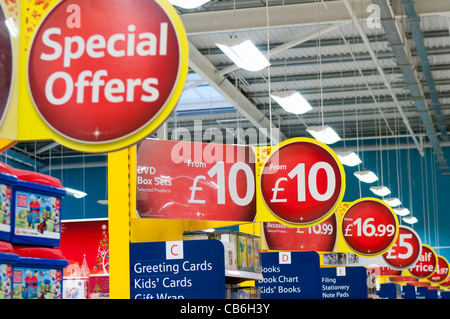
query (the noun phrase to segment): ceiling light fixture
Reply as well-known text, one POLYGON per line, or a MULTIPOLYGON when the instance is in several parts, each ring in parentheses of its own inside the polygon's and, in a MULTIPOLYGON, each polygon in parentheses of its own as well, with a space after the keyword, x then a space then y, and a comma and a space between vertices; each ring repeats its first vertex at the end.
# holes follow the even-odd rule
POLYGON ((67 195, 74 196, 76 198, 82 198, 86 196, 88 194, 86 193, 81 191, 66 187, 65 189, 67 194, 67 195))
POLYGON ((332 128, 327 125, 325 125, 321 126, 307 127, 307 131, 317 140, 326 144, 333 144, 341 140, 339 136, 332 128))
POLYGON ((392 193, 391 192, 386 186, 374 186, 370 187, 370 189, 373 193, 379 196, 383 197, 388 195, 392 193))
POLYGON ((367 183, 372 183, 376 181, 378 181, 378 177, 371 171, 367 170, 363 171, 360 171, 354 172, 354 175, 361 181, 367 183))
POLYGON ((266 67, 270 64, 266 58, 259 50, 250 40, 243 38, 228 38, 230 39, 225 39, 218 42, 216 44, 238 67, 250 71, 260 71, 266 67))
POLYGON ((400 216, 406 216, 410 214, 410 211, 406 208, 395 208, 393 209, 396 214, 400 216))
POLYGON ((401 201, 397 198, 384 198, 383 201, 387 204, 392 207, 396 207, 401 205, 401 201))
POLYGON ((414 224, 418 222, 417 218, 413 216, 409 216, 411 217, 404 217, 402 218, 404 222, 408 223, 409 224, 414 224))
POLYGON ((290 90, 288 91, 272 92, 271 97, 286 111, 295 114, 303 114, 313 109, 312 108, 308 101, 302 96, 299 92, 290 90))
POLYGON ((192 9, 200 6, 211 0, 169 0, 169 2, 173 5, 174 5, 187 9, 192 9))
POLYGON ((358 155, 354 152, 348 151, 343 151, 341 152, 337 152, 337 155, 338 157, 342 163, 343 164, 349 166, 355 166, 361 164, 362 162, 358 155))

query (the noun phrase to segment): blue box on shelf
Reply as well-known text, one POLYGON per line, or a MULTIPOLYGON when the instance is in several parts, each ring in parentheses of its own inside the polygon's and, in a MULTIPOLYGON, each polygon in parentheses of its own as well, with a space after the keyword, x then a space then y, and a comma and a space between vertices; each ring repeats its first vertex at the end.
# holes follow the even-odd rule
POLYGON ((18 178, 15 176, 12 168, 6 164, 0 162, 0 241, 9 241, 11 236, 12 228, 12 199, 13 187, 16 185, 18 178))
POLYGON ((13 273, 13 268, 14 264, 18 261, 19 257, 15 252, 12 245, 7 242, 0 241, 0 299, 12 299, 13 273))
POLYGON ((13 199, 12 222, 11 243, 23 245, 31 245, 51 247, 56 247, 60 245, 61 229, 61 198, 67 194, 59 179, 40 173, 15 169, 13 171, 18 179, 16 184, 13 188, 13 199))
POLYGON ((19 257, 17 262, 13 268, 13 299, 62 299, 63 285, 63 272, 68 263, 64 258, 60 250, 54 248, 44 247, 20 247, 15 247, 15 252, 19 257))

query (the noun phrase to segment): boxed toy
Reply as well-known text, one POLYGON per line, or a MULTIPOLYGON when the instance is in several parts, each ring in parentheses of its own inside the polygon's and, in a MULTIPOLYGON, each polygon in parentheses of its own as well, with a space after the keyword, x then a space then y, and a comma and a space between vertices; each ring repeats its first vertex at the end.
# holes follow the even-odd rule
POLYGON ((14 174, 12 168, 5 164, 0 162, 0 240, 5 241, 9 241, 11 236, 11 209, 12 205, 11 201, 12 195, 12 190, 13 186, 17 183, 17 178, 14 174))
POLYGON ((225 252, 225 268, 231 270, 237 270, 237 232, 231 231, 216 231, 214 234, 216 239, 220 240, 223 243, 225 252))
POLYGON ((63 285, 63 269, 68 265, 68 261, 64 259, 60 251, 52 248, 36 247, 15 247, 15 253, 19 255, 19 259, 13 268, 13 299, 62 299, 63 285))
POLYGON ((259 272, 261 271, 260 266, 261 266, 260 262, 261 258, 260 259, 261 254, 260 249, 260 237, 256 236, 254 236, 253 241, 254 262, 254 270, 255 272, 259 272))
POLYGON ((247 235, 247 270, 250 271, 254 271, 254 237, 256 236, 251 235, 247 235))
POLYGON ((247 235, 243 233, 239 233, 238 236, 238 242, 237 251, 238 249, 237 255, 238 269, 246 271, 248 267, 247 260, 247 235))
POLYGON ((13 196, 12 225, 11 242, 14 244, 33 245, 55 247, 59 246, 61 234, 61 198, 67 193, 58 179, 39 173, 14 169, 13 171, 18 179, 17 183, 13 188, 13 196))
POLYGON ((14 250, 11 244, 6 242, 0 242, 0 299, 12 299, 12 284, 13 265, 18 261, 19 257, 18 255, 14 253, 14 250))

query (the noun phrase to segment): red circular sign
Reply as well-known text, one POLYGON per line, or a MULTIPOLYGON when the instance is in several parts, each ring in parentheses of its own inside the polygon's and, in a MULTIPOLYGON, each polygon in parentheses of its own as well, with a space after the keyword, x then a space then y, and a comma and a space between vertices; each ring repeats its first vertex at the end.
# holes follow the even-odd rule
POLYGON ((431 276, 427 278, 427 280, 433 283, 444 283, 448 277, 449 275, 449 264, 447 260, 441 256, 438 256, 438 258, 436 270, 431 276))
POLYGON ((410 273, 414 276, 418 278, 428 278, 434 273, 437 266, 437 260, 438 260, 437 256, 432 248, 426 245, 422 245, 422 252, 419 259, 414 266, 409 269, 410 273))
POLYGON ((390 267, 401 270, 410 268, 416 263, 419 258, 421 253, 422 245, 420 238, 416 232, 412 229, 406 226, 401 225, 403 226, 399 226, 399 234, 397 239, 395 243, 390 250, 383 254, 383 258, 390 267))
POLYGON ((333 214, 341 201, 345 190, 345 175, 342 165, 333 151, 323 144, 311 139, 304 138, 286 141, 269 157, 262 170, 261 177, 261 188, 262 196, 267 206, 273 214, 277 216, 281 221, 294 226, 309 226, 321 222, 333 214))
POLYGON ((187 54, 185 47, 181 45, 179 25, 172 21, 173 13, 166 10, 169 5, 164 2, 144 0, 133 0, 132 4, 117 0, 63 0, 50 11, 35 34, 29 55, 28 69, 29 87, 35 107, 45 122, 55 131, 65 138, 75 142, 91 144, 111 143, 133 135, 149 125, 159 114, 173 97, 174 87, 184 84, 182 67, 187 54))
POLYGON ((0 2, 0 119, 2 119, 9 101, 11 91, 12 83, 12 69, 13 65, 12 58, 12 50, 11 39, 8 30, 6 22, 7 21, 11 22, 11 20, 7 20, 3 12, 2 6, 0 2))
POLYGON ((364 198, 352 203, 344 215, 342 222, 342 232, 344 240, 347 244, 355 253, 368 256, 375 256, 385 253, 395 242, 398 235, 398 221, 395 214, 391 208, 378 199, 364 198))
POLYGON ((334 213, 326 220, 318 224, 305 228, 293 228, 277 222, 265 222, 263 225, 265 238, 269 249, 274 250, 303 251, 317 251, 326 252, 333 251, 336 240, 336 217, 334 213))

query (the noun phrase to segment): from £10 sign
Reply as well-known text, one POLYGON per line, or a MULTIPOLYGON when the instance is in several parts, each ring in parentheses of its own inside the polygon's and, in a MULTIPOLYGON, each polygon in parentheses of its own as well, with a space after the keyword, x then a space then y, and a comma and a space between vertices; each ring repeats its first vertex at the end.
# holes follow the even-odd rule
POLYGON ((279 144, 277 149, 274 149, 262 168, 260 185, 262 197, 268 209, 281 223, 293 227, 306 227, 320 223, 333 214, 342 200, 345 189, 345 174, 342 165, 333 151, 327 146, 315 140, 306 138, 298 138, 285 141, 279 144))
POLYGON ((28 82, 32 100, 40 116, 66 145, 75 149, 90 151, 108 151, 128 147, 147 136, 163 123, 175 106, 183 89, 188 69, 188 48, 186 35, 182 23, 173 7, 167 1, 137 0, 128 3, 118 0, 62 0, 50 11, 41 24, 34 37, 29 54, 28 67, 28 82))
POLYGON ((0 123, 6 111, 8 105, 11 92, 12 83, 13 65, 13 57, 11 39, 7 26, 7 21, 11 22, 13 19, 7 20, 7 19, 3 12, 3 8, 1 2, 0 3, 0 67, 0 123))
POLYGON ((210 143, 196 143, 181 141, 170 141, 150 139, 145 139, 138 145, 137 156, 137 209, 140 217, 192 220, 237 221, 253 222, 256 214, 255 191, 254 154, 252 148, 245 146, 210 143))
POLYGON ((418 261, 416 262, 414 266, 409 269, 409 272, 415 277, 421 279, 429 278, 435 271, 437 264, 438 257, 432 248, 427 245, 422 244, 422 251, 418 261))
POLYGON ((341 230, 344 239, 349 248, 357 254, 368 257, 381 255, 392 247, 398 236, 398 221, 396 215, 390 207, 380 200, 373 198, 362 198, 352 203, 342 218, 342 226, 341 230))
POLYGON ((399 228, 399 234, 397 240, 390 250, 383 254, 384 261, 393 269, 402 270, 407 269, 413 266, 417 261, 421 255, 422 245, 420 238, 416 232, 412 229, 406 226, 401 225, 399 228))

